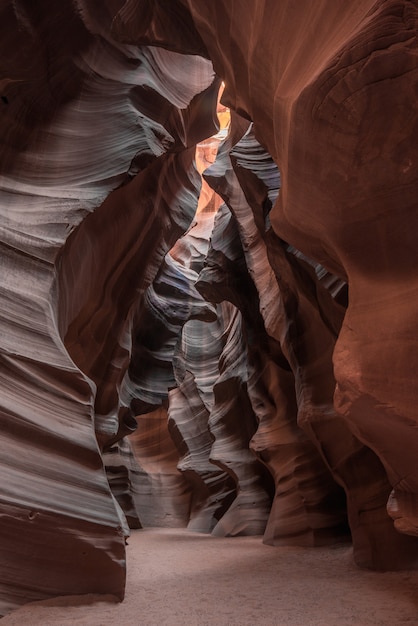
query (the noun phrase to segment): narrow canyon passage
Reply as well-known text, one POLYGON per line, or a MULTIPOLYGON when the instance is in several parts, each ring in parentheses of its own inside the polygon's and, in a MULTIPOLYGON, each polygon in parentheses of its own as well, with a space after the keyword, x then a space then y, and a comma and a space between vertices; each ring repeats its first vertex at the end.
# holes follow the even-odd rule
POLYGON ((0 614, 8 624, 273 625, 418 624, 418 383, 418 0, 103 0, 6 0, 0 4, 0 309, 0 614))
POLYGON ((330 548, 271 547, 263 544, 260 537, 219 538, 182 529, 146 529, 132 532, 127 550, 128 574, 125 602, 119 604, 103 601, 104 596, 65 597, 28 604, 2 619, 2 626, 64 626, 68 625, 105 626, 112 624, 123 626, 335 626, 397 626, 403 624, 418 624, 417 572, 393 572, 379 573, 360 570, 353 563, 351 546, 343 544, 330 548))

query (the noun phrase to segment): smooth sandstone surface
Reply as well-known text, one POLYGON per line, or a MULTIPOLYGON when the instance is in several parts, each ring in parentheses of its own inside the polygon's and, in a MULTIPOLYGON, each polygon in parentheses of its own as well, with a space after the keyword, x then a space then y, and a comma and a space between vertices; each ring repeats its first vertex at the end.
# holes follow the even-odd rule
POLYGON ((204 0, 65 0, 59 5, 16 0, 1 6, 0 123, 0 412, 0 615, 30 601, 63 595, 106 594, 123 599, 126 573, 125 543, 130 528, 181 527, 221 537, 263 534, 263 542, 277 546, 325 546, 351 537, 355 564, 375 570, 418 568, 417 276, 418 86, 418 8, 415 0, 319 0, 225 0, 209 3, 204 0), (226 85, 219 103, 221 80, 226 85))

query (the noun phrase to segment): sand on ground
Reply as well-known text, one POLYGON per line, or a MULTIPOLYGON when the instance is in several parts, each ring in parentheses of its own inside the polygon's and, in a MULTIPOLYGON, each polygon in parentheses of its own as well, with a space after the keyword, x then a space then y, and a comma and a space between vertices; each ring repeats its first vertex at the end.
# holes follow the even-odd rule
POLYGON ((2 626, 106 626, 115 624, 119 626, 384 626, 418 625, 418 572, 393 572, 379 573, 361 570, 353 563, 351 547, 345 545, 323 548, 276 547, 263 545, 260 537, 217 538, 180 529, 147 529, 132 532, 127 550, 128 572, 125 602, 115 604, 98 596, 69 596, 31 603, 20 608, 2 619, 2 626))

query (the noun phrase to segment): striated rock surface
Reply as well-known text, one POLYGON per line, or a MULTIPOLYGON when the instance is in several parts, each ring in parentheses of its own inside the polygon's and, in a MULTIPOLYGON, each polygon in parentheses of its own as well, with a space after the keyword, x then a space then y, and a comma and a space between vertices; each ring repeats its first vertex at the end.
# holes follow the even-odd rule
MULTIPOLYGON (((256 135, 279 166, 282 177, 282 191, 270 214, 274 233, 349 282, 349 305, 333 351, 336 382, 335 407, 343 415, 351 433, 379 456, 377 475, 384 469, 393 491, 388 507, 398 529, 416 536, 417 444, 415 407, 415 359, 411 331, 411 307, 415 301, 416 285, 413 278, 416 263, 415 226, 417 105, 412 89, 417 72, 416 35, 418 16, 416 2, 394 0, 313 5, 309 0, 297 4, 265 2, 263 14, 256 5, 245 5, 237 15, 232 2, 222 6, 186 1, 216 69, 227 85, 224 102, 253 121, 256 135), (249 70, 240 72, 238 58, 249 70)), ((396 559, 416 562, 416 541, 411 541, 396 559)), ((373 513, 373 527, 387 524, 382 505, 383 490, 378 488, 380 514, 373 513)), ((371 545, 378 543, 371 528, 369 539, 371 545)), ((368 482, 369 468, 364 464, 364 481, 368 482)))
POLYGON ((2 61, 1 241, 0 314, 3 325, 0 338, 1 380, 0 408, 3 443, 0 460, 2 470, 0 531, 2 535, 0 589, 1 613, 27 601, 54 595, 109 592, 121 599, 124 592, 126 519, 110 490, 100 451, 135 427, 118 394, 130 358, 132 323, 146 288, 151 283, 166 252, 189 225, 199 200, 200 178, 193 161, 195 141, 216 131, 213 114, 218 92, 210 62, 196 57, 185 57, 163 49, 125 46, 110 35, 113 16, 106 6, 97 11, 92 3, 65 3, 57 10, 44 4, 36 8, 25 2, 3 4, 0 15, 3 36, 2 61), (200 108, 208 113, 200 120, 200 108))
MULTIPOLYGON (((232 262, 236 265, 234 269, 234 281, 229 280, 227 289, 223 289, 224 297, 236 302, 243 314, 247 347, 237 352, 244 357, 249 397, 259 422, 259 427, 251 442, 253 448, 271 471, 275 480, 275 499, 264 538, 267 543, 290 543, 314 545, 332 541, 347 533, 344 497, 311 441, 297 426, 297 420, 303 412, 303 402, 297 390, 298 382, 306 364, 293 358, 292 345, 287 350, 286 331, 296 325, 297 309, 288 312, 282 305, 292 286, 294 290, 292 303, 296 303, 304 286, 284 284, 283 275, 288 269, 287 264, 274 273, 275 265, 269 263, 267 244, 272 237, 268 224, 268 214, 280 186, 280 177, 276 165, 256 140, 248 123, 233 116, 230 136, 221 149, 215 164, 204 172, 205 178, 227 202, 234 217, 225 213, 224 224, 213 233, 206 268, 201 275, 198 288, 208 291, 207 280, 211 282, 211 292, 222 282, 221 269, 230 276, 232 262)), ((239 364, 236 356, 226 369, 230 372, 239 364)), ((321 417, 328 418, 322 406, 321 417)), ((330 365, 330 357, 325 354, 325 360, 330 365)), ((318 366, 312 358, 313 369, 318 366)), ((293 331, 293 339, 300 334, 293 331)))
MULTIPOLYGON (((346 490, 347 506, 356 562, 361 566, 383 568, 415 562, 415 554, 410 552, 413 542, 395 532, 385 509, 390 485, 383 467, 372 451, 360 443, 333 408, 333 396, 335 385, 332 364, 332 354, 344 314, 346 299, 345 283, 292 247, 284 245, 269 229, 266 212, 277 197, 279 182, 277 167, 249 130, 230 151, 234 172, 229 168, 225 177, 219 177, 221 162, 208 170, 205 175, 220 192, 219 185, 224 185, 233 212, 239 210, 240 230, 249 268, 256 266, 256 255, 267 254, 270 262, 261 266, 270 268, 275 278, 266 294, 259 274, 260 309, 270 333, 278 339, 285 357, 294 374, 294 391, 287 401, 281 401, 287 408, 287 418, 292 414, 289 408, 295 400, 297 406, 296 414, 298 423, 316 446, 337 482, 346 490), (367 467, 369 472, 367 492, 358 487, 364 481, 357 467, 367 467), (235 173, 246 195, 230 192, 237 185, 232 183, 235 173), (275 292, 276 302, 270 300, 269 306, 263 307, 263 298, 271 297, 275 292), (265 311, 276 313, 274 327, 265 311), (375 549, 376 543, 387 546, 381 551, 375 549), (247 200, 251 206, 253 219, 248 209, 247 200)), ((315 476, 324 490, 321 496, 315 494, 314 499, 329 517, 332 531, 327 530, 326 516, 321 517, 316 510, 316 524, 310 521, 306 524, 306 539, 314 543, 332 540, 333 536, 338 536, 338 527, 344 533, 343 517, 344 501, 329 481, 317 459, 314 468, 310 466, 307 474, 315 476)), ((283 487, 275 489, 279 512, 273 509, 270 518, 280 528, 283 521, 280 512, 283 508, 283 487)), ((289 389, 286 371, 278 370, 275 375, 276 384, 268 386, 277 392, 283 387, 289 389)), ((303 543, 303 534, 297 535, 298 522, 292 518, 287 507, 287 523, 295 542, 303 543)), ((274 474, 280 476, 282 459, 286 468, 285 455, 282 450, 275 460, 274 474)), ((304 442, 304 452, 298 454, 292 449, 293 458, 302 458, 310 447, 304 442)), ((279 530, 276 540, 266 531, 265 541, 282 541, 279 530)), ((303 500, 309 513, 312 508, 305 493, 303 500)), ((275 419, 280 415, 281 407, 277 403, 275 419)), ((267 359, 271 376, 271 352, 267 359)), ((296 492, 301 495, 300 483, 296 492)), ((301 473, 293 468, 295 474, 301 473)))
POLYGON ((374 569, 418 567, 418 446, 416 373, 418 114, 416 95, 418 9, 415 0, 291 0, 252 2, 189 0, 82 0, 34 3, 5 1, 0 8, 1 49, 0 78, 0 422, 2 430, 0 508, 0 614, 30 600, 65 594, 104 593, 123 598, 127 526, 178 525, 217 535, 264 533, 264 542, 315 545, 341 540, 350 528, 356 563, 374 569), (222 106, 232 109, 231 128, 219 149, 217 110, 221 80, 225 82, 222 106))
POLYGON ((168 424, 167 408, 162 407, 150 413, 137 416, 138 428, 132 436, 123 440, 123 447, 131 446, 133 457, 129 466, 133 497, 137 513, 143 527, 185 527, 189 520, 192 493, 189 484, 180 473, 177 468, 179 461, 179 453, 170 435, 168 424))
POLYGON ((208 427, 209 413, 202 401, 192 374, 187 372, 181 384, 169 393, 169 427, 172 438, 182 456, 177 466, 189 483, 192 491, 191 507, 187 527, 192 530, 209 533, 213 531, 218 521, 224 514, 236 496, 236 484, 224 469, 218 467, 211 462, 211 454, 213 439, 208 427))

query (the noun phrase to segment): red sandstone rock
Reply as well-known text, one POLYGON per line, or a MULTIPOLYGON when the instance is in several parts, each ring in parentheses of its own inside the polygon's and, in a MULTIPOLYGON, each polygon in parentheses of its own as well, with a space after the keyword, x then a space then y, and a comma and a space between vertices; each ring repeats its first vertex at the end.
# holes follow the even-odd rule
POLYGON ((133 308, 157 272, 163 256, 191 222, 198 200, 200 178, 193 164, 195 142, 216 131, 213 121, 217 98, 217 84, 209 91, 214 76, 210 63, 197 57, 185 57, 160 49, 124 47, 109 34, 113 15, 104 6, 97 15, 91 2, 76 11, 73 4, 30 6, 20 2, 3 5, 0 14, 2 33, 2 150, 0 314, 3 321, 0 343, 0 406, 3 438, 0 534, 8 539, 1 546, 0 613, 32 599, 64 594, 107 593, 123 598, 125 574, 124 543, 128 531, 124 515, 110 492, 100 449, 133 429, 131 418, 120 405, 119 388, 129 362, 133 308), (207 111, 200 123, 200 110, 207 111))
MULTIPOLYGON (((186 505, 193 492, 200 499, 196 517, 217 534, 260 532, 269 514, 269 482, 251 447, 271 470, 277 487, 265 541, 289 540, 294 533, 314 543, 339 537, 346 518, 339 485, 345 488, 356 562, 375 569, 418 566, 418 489, 416 397, 416 223, 418 106, 416 100, 418 11, 415 0, 306 0, 257 3, 195 0, 114 0, 32 4, 17 0, 1 6, 1 135, 0 412, 2 429, 0 507, 1 559, 0 592, 2 613, 29 600, 60 594, 111 593, 123 598, 126 519, 110 489, 108 478, 132 525, 147 519, 163 519, 163 509, 187 524, 186 505), (195 144, 214 133, 218 86, 211 66, 227 85, 222 101, 238 114, 218 160, 207 175, 229 206, 221 208, 196 293, 213 218, 203 217, 177 245, 194 218, 201 182, 194 164, 195 144), (179 465, 199 477, 186 488, 161 407, 170 396, 176 443, 188 450, 179 465), (138 465, 122 438, 135 429, 134 413, 140 414, 138 465), (184 311, 170 311, 170 294, 183 294, 190 298, 184 311), (233 479, 238 496, 231 504, 224 469, 233 479), (147 489, 160 471, 165 477, 163 490, 147 489), (153 441, 163 432, 165 444, 152 454, 153 441), (188 439, 198 415, 199 438, 188 439), (164 257, 175 244, 172 260, 164 257), (130 492, 130 475, 138 481, 130 492), (102 454, 108 457, 108 477, 102 454)), ((220 202, 206 190, 202 205, 215 211, 220 202)))
POLYGON ((179 454, 169 432, 167 410, 162 407, 152 413, 137 416, 138 428, 131 437, 125 439, 125 444, 131 446, 136 463, 132 463, 130 467, 130 473, 133 496, 137 513, 143 527, 186 527, 189 517, 192 493, 188 484, 177 468, 179 461, 179 454))
POLYGON ((209 413, 201 399, 192 374, 187 372, 183 382, 169 393, 169 424, 171 436, 176 443, 179 451, 183 455, 177 467, 190 484, 193 496, 189 513, 188 529, 209 533, 213 531, 218 521, 222 517, 236 495, 235 483, 227 473, 211 462, 211 454, 213 439, 208 427, 209 413))
POLYGON ((416 535, 414 519, 416 512, 418 441, 415 434, 415 386, 416 359, 411 339, 411 314, 416 288, 413 277, 416 264, 416 138, 418 109, 412 87, 417 74, 416 37, 418 14, 415 2, 398 0, 376 2, 332 3, 265 3, 262 16, 252 4, 235 11, 233 2, 222 6, 183 0, 190 9, 216 71, 227 84, 224 102, 253 120, 255 133, 279 166, 282 176, 282 191, 270 217, 276 234, 349 282, 349 304, 333 355, 336 380, 336 408, 343 414, 352 433, 379 455, 394 491, 392 512, 398 528, 416 535), (241 71, 239 60, 244 59, 247 71, 241 71))

